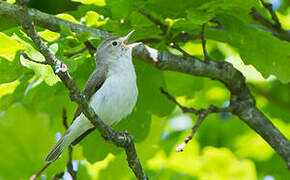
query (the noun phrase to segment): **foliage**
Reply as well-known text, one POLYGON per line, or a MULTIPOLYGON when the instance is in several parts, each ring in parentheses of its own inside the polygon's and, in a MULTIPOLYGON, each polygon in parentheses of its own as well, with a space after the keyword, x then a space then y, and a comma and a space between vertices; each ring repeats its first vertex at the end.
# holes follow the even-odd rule
MULTIPOLYGON (((266 10, 261 8, 257 1, 249 0, 137 0, 73 0, 57 7, 50 6, 50 10, 62 8, 67 10, 56 16, 70 21, 105 30, 121 36, 133 29, 137 30, 131 41, 156 39, 148 44, 158 49, 180 54, 169 47, 169 43, 181 32, 199 36, 201 24, 207 23, 205 34, 210 57, 232 62, 248 78, 254 73, 255 79, 248 82, 255 95, 259 108, 290 138, 289 110, 290 106, 289 86, 290 78, 290 44, 275 37, 269 32, 263 31, 252 25, 256 23, 248 14, 253 6, 267 14, 266 10), (162 22, 168 29, 163 33, 158 26, 138 12, 141 8, 162 22), (221 23, 222 29, 210 27, 217 26, 211 19, 215 19, 221 23), (245 70, 249 65, 255 68, 252 72, 245 70), (275 77, 266 80, 271 74, 275 77)), ((190 132, 191 125, 181 129, 175 127, 179 124, 172 120, 183 113, 159 91, 160 86, 166 89, 184 105, 200 108, 205 108, 212 104, 222 106, 229 101, 229 93, 221 83, 214 81, 173 72, 162 72, 143 62, 133 59, 136 70, 139 93, 138 102, 132 114, 113 127, 117 130, 126 130, 135 137, 137 151, 145 170, 151 179, 262 179, 267 176, 283 180, 290 175, 284 163, 260 137, 235 117, 230 114, 209 115, 194 138, 181 154, 173 150, 190 132)), ((76 105, 70 101, 67 90, 55 75, 50 67, 25 60, 20 54, 20 50, 25 50, 30 57, 39 61, 44 60, 31 41, 22 31, 20 27, 5 21, 8 26, 1 25, 0 40, 0 141, 2 145, 0 152, 0 179, 27 179, 44 165, 44 158, 54 143, 56 134, 64 132, 61 111, 64 107, 67 111, 68 119, 72 120, 76 105)), ((133 179, 134 177, 127 164, 124 152, 103 140, 98 132, 94 132, 74 148, 73 159, 77 159, 79 179, 133 179)), ((79 87, 83 88, 88 77, 95 67, 94 61, 87 51, 69 58, 66 55, 84 48, 84 43, 87 39, 96 46, 102 41, 97 37, 93 37, 88 33, 75 34, 63 27, 60 34, 38 27, 39 34, 47 43, 52 51, 68 66, 69 70, 79 87)), ((201 41, 197 39, 177 44, 190 54, 198 57, 202 56, 201 41)), ((52 164, 44 173, 47 179, 52 179, 53 175, 65 169, 67 155, 65 152, 61 159, 52 164)), ((287 26, 288 11, 283 4, 279 10, 282 26, 287 26)), ((42 9, 47 9, 46 5, 32 1, 30 5, 42 9)), ((194 123, 197 117, 188 116, 194 123)))

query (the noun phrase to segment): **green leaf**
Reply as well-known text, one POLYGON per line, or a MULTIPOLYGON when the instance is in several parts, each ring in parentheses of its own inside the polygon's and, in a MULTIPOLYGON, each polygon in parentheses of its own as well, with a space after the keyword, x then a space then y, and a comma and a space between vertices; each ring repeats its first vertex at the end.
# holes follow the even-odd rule
POLYGON ((62 25, 61 26, 60 34, 64 36, 73 36, 73 32, 66 26, 62 25))
POLYGON ((60 13, 62 14, 57 14, 56 17, 62 19, 73 22, 74 23, 80 24, 79 23, 72 15, 65 13, 60 13))
POLYGON ((12 94, 16 88, 20 83, 20 81, 19 80, 15 80, 15 81, 8 83, 0 84, 0 98, 4 96, 5 95, 12 94))
POLYGON ((204 10, 198 10, 194 9, 192 10, 188 10, 187 13, 187 17, 191 23, 197 25, 201 25, 209 21, 214 17, 215 17, 214 13, 208 12, 202 11, 204 10))
POLYGON ((126 18, 133 9, 133 0, 106 0, 107 4, 111 9, 112 15, 112 19, 114 19, 118 20, 126 18))
POLYGON ((116 146, 112 144, 107 142, 103 139, 98 131, 95 131, 93 132, 80 142, 80 144, 83 148, 83 155, 87 160, 88 162, 92 163, 103 160, 106 158, 109 153, 118 154, 120 153, 122 149, 121 148, 117 148, 116 146))
POLYGON ((252 65, 266 78, 271 75, 275 75, 281 82, 286 83, 290 82, 290 72, 287 67, 290 67, 290 45, 288 42, 280 40, 268 32, 256 29, 250 25, 246 24, 241 20, 233 16, 224 14, 219 16, 218 19, 225 27, 225 32, 227 39, 223 39, 228 43, 238 49, 241 57, 245 64, 249 64, 252 65))
POLYGON ((104 0, 71 0, 75 2, 80 2, 84 4, 93 4, 99 6, 105 6, 106 5, 106 1, 104 0))
POLYGON ((134 175, 132 171, 129 167, 127 161, 126 163, 126 158, 123 152, 122 156, 117 156, 112 160, 108 163, 107 167, 101 170, 99 173, 98 179, 115 180, 115 179, 122 180, 134 179, 134 175), (112 173, 113 172, 115 173, 112 173))
POLYGON ((78 33, 77 32, 76 37, 78 40, 79 41, 82 43, 86 41, 90 38, 91 34, 91 32, 89 31, 83 31, 85 32, 78 33))
POLYGON ((8 36, 5 34, 1 32, 0 33, 0 57, 2 57, 7 59, 11 61, 15 58, 15 55, 18 50, 22 50, 26 48, 26 46, 22 44, 13 38, 8 36))
POLYGON ((177 2, 178 1, 172 0, 148 0, 146 4, 146 10, 149 10, 149 12, 155 12, 154 15, 159 15, 165 18, 178 18, 185 17, 186 15, 185 9, 186 10, 190 7, 192 7, 198 2, 194 1, 181 0, 177 2))
MULTIPOLYGON (((36 74, 41 76, 44 81, 49 85, 51 86, 61 80, 55 75, 51 66, 39 64, 39 63, 32 62, 26 59, 22 56, 20 58, 22 64, 26 67, 33 70, 36 74)), ((31 58, 38 61, 45 61, 45 59, 40 52, 31 47, 29 47, 26 51, 27 55, 31 58)), ((58 44, 56 44, 52 46, 51 45, 49 49, 53 51, 54 52, 56 52, 58 48, 57 45, 58 44)))
POLYGON ((31 72, 29 70, 23 67, 20 63, 19 58, 19 53, 17 58, 14 60, 12 62, 7 60, 0 57, 0 73, 1 71, 0 80, 0 84, 10 82, 15 80, 21 76, 22 75, 26 73, 31 72))
POLYGON ((100 21, 100 17, 99 19, 100 15, 99 14, 93 11, 87 11, 85 17, 86 25, 92 27, 90 26, 94 26, 98 27, 103 25, 106 24, 106 21, 100 21))
POLYGON ((203 88, 203 79, 202 79, 199 77, 197 77, 186 74, 176 72, 166 71, 165 73, 164 71, 164 76, 166 83, 167 88, 165 90, 169 92, 171 95, 176 96, 181 96, 194 97, 194 92, 203 88))
POLYGON ((173 110, 174 106, 160 91, 162 87, 166 89, 166 83, 164 79, 164 72, 162 72, 142 61, 134 61, 136 71, 137 75, 137 83, 139 91, 139 94, 138 101, 142 102, 139 107, 143 111, 152 113, 160 116, 164 116, 168 114, 173 110))
MULTIPOLYGON (((49 124, 49 119, 48 115, 30 111, 23 107, 18 105, 10 108, 4 115, 5 116, 0 116, 0 137, 1 145, 6 148, 1 148, 0 165, 1 170, 0 173, 0 178, 9 180, 20 179, 28 179, 40 169, 45 165, 44 160, 45 156, 48 151, 52 146, 52 142, 55 142, 54 135, 51 131, 49 124)), ((56 162, 49 168, 44 172, 50 180, 54 174, 60 170, 64 168, 66 162, 65 158, 56 162)))
POLYGON ((47 41, 53 41, 57 40, 60 36, 60 34, 55 32, 53 32, 49 30, 45 29, 47 30, 45 30, 37 33, 39 34, 41 38, 45 39, 47 41))

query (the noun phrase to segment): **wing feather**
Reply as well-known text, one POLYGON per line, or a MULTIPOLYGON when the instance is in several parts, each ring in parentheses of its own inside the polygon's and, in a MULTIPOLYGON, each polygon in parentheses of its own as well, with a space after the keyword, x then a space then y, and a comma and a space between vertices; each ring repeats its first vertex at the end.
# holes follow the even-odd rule
MULTIPOLYGON (((95 70, 90 76, 84 89, 83 92, 87 100, 91 100, 90 99, 93 95, 95 93, 101 88, 106 78, 107 70, 107 66, 103 65, 102 66, 99 62, 98 65, 97 63, 98 67, 95 70)), ((76 145, 77 144, 85 137, 93 131, 95 130, 95 128, 91 128, 80 136, 74 141, 73 140, 72 145, 76 145)), ((82 112, 82 110, 79 106, 75 112, 74 119, 79 116, 82 112)))

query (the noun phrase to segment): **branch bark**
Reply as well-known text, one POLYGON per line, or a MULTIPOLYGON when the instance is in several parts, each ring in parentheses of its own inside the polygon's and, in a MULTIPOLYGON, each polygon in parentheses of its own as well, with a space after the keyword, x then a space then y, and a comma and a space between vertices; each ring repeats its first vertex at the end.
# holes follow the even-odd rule
MULTIPOLYGON (((246 84, 244 76, 228 62, 222 61, 212 61, 206 63, 195 57, 182 57, 171 54, 167 52, 157 50, 144 45, 140 45, 134 49, 133 54, 134 57, 150 63, 160 70, 167 70, 180 72, 196 76, 207 77, 222 82, 231 93, 230 105, 234 107, 233 112, 236 115, 268 142, 271 147, 284 159, 287 164, 288 168, 290 168, 290 142, 272 123, 256 106, 255 99, 250 92, 246 84)), ((76 100, 83 108, 86 115, 100 131, 104 135, 109 137, 109 141, 113 142, 118 145, 126 148, 127 155, 130 156, 129 146, 134 146, 131 139, 126 141, 128 143, 121 143, 125 141, 119 138, 119 134, 106 125, 101 121, 99 119, 87 102, 84 97, 80 95, 80 91, 67 73, 68 72, 60 74, 65 83, 71 91, 71 93, 76 95, 76 100), (68 79, 64 79, 63 77, 69 77, 68 79)), ((60 27, 65 26, 69 28, 74 32, 78 33, 84 31, 91 31, 93 36, 107 36, 109 33, 100 30, 89 28, 83 25, 72 23, 33 9, 29 9, 28 12, 35 24, 53 31, 60 32, 60 27)), ((0 0, 0 16, 11 18, 19 22, 19 18, 17 16, 19 10, 18 6, 9 4, 0 0)))
POLYGON ((186 107, 177 102, 173 96, 172 96, 162 88, 160 88, 162 94, 163 94, 170 100, 180 108, 183 112, 184 113, 191 113, 197 115, 198 115, 198 119, 196 123, 192 128, 192 131, 190 135, 186 138, 185 138, 184 142, 177 146, 175 149, 176 152, 182 152, 184 149, 186 145, 193 137, 203 121, 208 115, 212 113, 227 112, 232 112, 233 107, 231 106, 220 108, 217 107, 213 105, 211 105, 206 109, 200 109, 198 110, 194 108, 190 107, 186 107))
MULTIPOLYGON (((263 16, 254 8, 252 8, 250 14, 254 20, 255 20, 259 22, 269 31, 273 33, 273 35, 277 37, 282 40, 286 40, 286 41, 290 42, 290 31, 287 31, 283 30, 280 24, 281 23, 277 24, 278 21, 274 24, 267 19, 263 16)), ((275 16, 277 20, 278 20, 276 16, 275 16)))
POLYGON ((115 131, 109 126, 104 123, 98 116, 89 104, 85 97, 81 92, 68 72, 66 66, 57 59, 54 54, 50 51, 37 33, 34 27, 33 20, 30 15, 27 6, 23 5, 21 0, 17 0, 18 6, 16 6, 18 9, 17 17, 22 27, 25 32, 33 41, 40 52, 45 58, 47 63, 54 69, 54 71, 62 81, 68 89, 70 94, 71 99, 77 103, 82 109, 84 114, 96 128, 100 131, 102 135, 107 141, 115 144, 116 146, 121 147, 126 151, 128 164, 134 173, 137 178, 141 180, 148 179, 142 167, 136 152, 134 143, 133 138, 130 134, 126 133, 119 133, 115 131))

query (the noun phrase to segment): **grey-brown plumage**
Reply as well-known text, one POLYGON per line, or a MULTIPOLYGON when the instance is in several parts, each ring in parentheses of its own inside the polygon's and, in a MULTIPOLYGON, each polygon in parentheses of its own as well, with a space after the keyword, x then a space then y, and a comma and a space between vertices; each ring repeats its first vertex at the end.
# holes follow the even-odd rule
MULTIPOLYGON (((128 35, 122 38, 112 38, 105 40, 99 45, 96 56, 96 70, 91 74, 83 92, 88 100, 90 104, 103 121, 109 125, 110 125, 119 121, 131 112, 136 102, 138 93, 136 82, 136 76, 133 64, 132 63, 132 48, 141 43, 135 43, 128 45, 125 44, 132 33, 131 31, 128 35)), ((94 130, 94 126, 90 122, 83 114, 79 107, 75 113, 75 117, 71 125, 67 131, 50 152, 45 160, 47 162, 54 162, 70 144, 76 144, 87 135, 94 130)))

